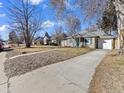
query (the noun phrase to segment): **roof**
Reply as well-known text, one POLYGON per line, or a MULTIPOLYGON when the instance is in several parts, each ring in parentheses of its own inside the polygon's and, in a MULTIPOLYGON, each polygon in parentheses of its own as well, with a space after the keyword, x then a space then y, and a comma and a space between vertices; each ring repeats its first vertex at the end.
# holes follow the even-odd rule
POLYGON ((72 38, 73 37, 78 37, 76 38, 82 37, 88 32, 86 31, 82 31, 84 32, 80 32, 71 36, 65 37, 68 39, 72 38))
POLYGON ((78 38, 78 37, 91 38, 99 37, 100 38, 118 38, 116 36, 110 35, 104 32, 104 31, 96 30, 98 31, 86 32, 88 31, 81 32, 71 36, 67 37, 67 39, 69 39, 73 37, 74 36, 78 38))
MULTIPOLYGON (((63 38, 63 39, 67 38, 67 35, 64 33, 60 33, 63 38)), ((51 36, 51 40, 56 40, 56 36, 58 35, 54 34, 55 35, 51 36)))
POLYGON ((89 32, 84 35, 83 37, 96 37, 105 36, 109 36, 103 31, 92 31, 94 32, 89 32))
POLYGON ((117 38, 117 37, 110 35, 108 36, 100 36, 100 38, 107 39, 112 39, 117 38))
POLYGON ((43 37, 38 37, 33 40, 35 41, 42 41, 43 39, 43 37))
POLYGON ((43 37, 47 37, 49 40, 51 38, 49 34, 46 32, 45 31, 45 36, 43 37))
POLYGON ((80 34, 76 34, 71 36, 65 37, 68 39, 75 37, 77 37, 77 38, 82 36, 80 34))

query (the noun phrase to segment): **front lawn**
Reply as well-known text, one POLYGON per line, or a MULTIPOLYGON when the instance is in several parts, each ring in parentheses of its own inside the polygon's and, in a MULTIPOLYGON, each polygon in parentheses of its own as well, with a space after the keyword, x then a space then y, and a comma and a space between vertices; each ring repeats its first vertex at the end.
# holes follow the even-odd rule
POLYGON ((116 59, 114 61, 114 65, 118 67, 124 67, 124 56, 120 56, 116 57, 116 59))
POLYGON ((46 47, 38 46, 34 46, 30 48, 20 47, 14 49, 14 50, 21 53, 29 53, 43 51, 48 51, 46 50, 57 48, 55 47, 46 47))
POLYGON ((51 49, 54 49, 58 47, 52 46, 33 46, 30 48, 25 48, 25 46, 20 46, 22 47, 16 47, 12 48, 13 50, 14 51, 9 51, 7 54, 7 58, 8 58, 18 55, 30 53, 36 52, 47 51, 51 49))
POLYGON ((58 49, 50 51, 47 51, 43 53, 39 53, 30 55, 22 56, 12 59, 7 60, 4 65, 6 75, 8 76, 6 77, 11 77, 24 74, 24 73, 29 72, 33 70, 37 69, 44 66, 56 63, 61 62, 68 59, 81 55, 93 50, 94 49, 84 48, 58 48, 58 49))

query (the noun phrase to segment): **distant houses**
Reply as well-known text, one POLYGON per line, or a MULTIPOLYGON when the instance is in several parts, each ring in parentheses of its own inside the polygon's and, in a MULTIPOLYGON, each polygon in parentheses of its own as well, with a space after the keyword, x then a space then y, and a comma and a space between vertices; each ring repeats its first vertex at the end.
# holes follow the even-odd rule
POLYGON ((42 37, 38 37, 34 38, 33 43, 33 45, 55 45, 53 46, 61 45, 61 41, 67 37, 68 36, 64 33, 60 33, 59 35, 57 34, 58 35, 54 34, 51 36, 47 33, 49 32, 45 32, 45 35, 42 37), (58 43, 59 43, 59 44, 58 45, 58 43))
POLYGON ((33 44, 36 45, 57 45, 57 41, 55 37, 54 39, 53 35, 52 37, 47 33, 49 32, 45 32, 45 35, 42 37, 37 37, 33 40, 33 44))
POLYGON ((36 45, 43 45, 43 37, 38 37, 34 39, 33 44, 36 45))

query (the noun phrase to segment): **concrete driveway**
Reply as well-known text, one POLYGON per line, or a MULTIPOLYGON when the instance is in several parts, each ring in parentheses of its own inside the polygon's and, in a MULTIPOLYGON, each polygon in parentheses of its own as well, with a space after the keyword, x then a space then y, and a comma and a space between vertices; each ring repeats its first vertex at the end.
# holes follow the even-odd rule
MULTIPOLYGON (((7 84, 7 89, 5 89, 9 91, 5 93, 88 93, 89 84, 95 71, 95 69, 104 57, 105 55, 108 51, 104 50, 96 50, 94 51, 93 51, 84 55, 67 60, 63 62, 51 65, 44 67, 41 68, 28 73, 20 76, 18 76, 11 78, 7 84)), ((6 92, 1 92, 0 90, 0 93, 4 93, 6 92)), ((6 86, 5 84, 4 86, 6 86)))

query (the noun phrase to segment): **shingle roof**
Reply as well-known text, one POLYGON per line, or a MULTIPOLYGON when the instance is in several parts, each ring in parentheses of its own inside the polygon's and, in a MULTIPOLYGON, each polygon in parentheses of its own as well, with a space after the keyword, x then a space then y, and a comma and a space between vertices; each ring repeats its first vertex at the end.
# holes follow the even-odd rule
POLYGON ((38 37, 33 40, 35 41, 42 41, 43 39, 43 37, 38 37))
POLYGON ((86 31, 81 32, 72 36, 67 37, 68 39, 73 37, 74 36, 78 38, 78 37, 91 38, 95 37, 106 38, 116 38, 116 36, 109 35, 103 31, 97 30, 99 31, 94 31, 90 32, 86 31))
POLYGON ((117 38, 117 37, 109 35, 110 36, 100 36, 100 38, 107 39, 112 39, 117 38))
POLYGON ((89 32, 84 35, 83 37, 98 37, 103 36, 107 36, 107 34, 103 31, 92 31, 94 32, 89 32))

